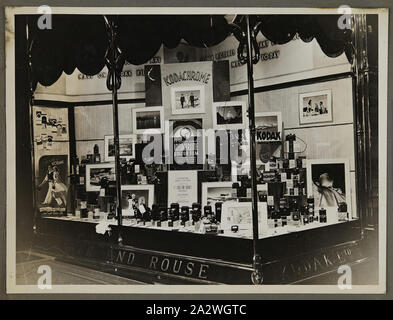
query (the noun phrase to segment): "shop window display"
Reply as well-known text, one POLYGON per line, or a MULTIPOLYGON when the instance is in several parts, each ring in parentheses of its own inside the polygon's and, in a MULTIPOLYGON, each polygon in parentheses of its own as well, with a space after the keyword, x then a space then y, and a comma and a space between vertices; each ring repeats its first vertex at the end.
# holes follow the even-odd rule
MULTIPOLYGON (((146 91, 146 100, 162 102, 163 106, 124 105, 128 117, 121 129, 128 133, 119 136, 121 167, 122 196, 120 200, 123 214, 122 221, 124 226, 185 232, 216 234, 220 236, 252 238, 252 218, 250 174, 250 157, 247 103, 241 100, 224 101, 227 97, 214 92, 213 80, 230 74, 227 70, 221 74, 213 73, 212 62, 162 64, 161 90, 146 91)), ((290 95, 291 101, 299 101, 299 105, 285 106, 291 109, 292 115, 298 113, 292 123, 298 121, 297 128, 287 130, 285 109, 267 104, 268 112, 256 112, 256 148, 259 230, 259 238, 275 236, 349 221, 356 218, 350 167, 355 155, 350 152, 340 153, 341 149, 332 152, 338 159, 318 158, 310 143, 331 145, 336 140, 327 136, 312 137, 320 122, 329 124, 325 129, 331 130, 342 120, 331 115, 341 106, 335 106, 332 91, 336 90, 338 81, 325 82, 322 86, 329 89, 312 93, 301 93, 305 88, 296 88, 290 95), (302 137, 310 137, 307 143, 302 137)), ((98 130, 95 139, 105 142, 103 151, 96 142, 76 141, 92 151, 85 153, 79 153, 71 159, 72 165, 70 193, 60 178, 58 166, 50 163, 39 189, 48 181, 50 191, 40 206, 41 216, 89 222, 117 224, 114 153, 114 139, 108 130, 98 130), (73 203, 65 212, 66 194, 73 203)), ((97 112, 80 107, 81 116, 77 117, 75 124, 76 131, 86 130, 87 137, 91 135, 89 128, 97 125, 88 119, 97 112), (87 120, 89 124, 78 122, 82 119, 87 120)), ((36 121, 34 129, 45 140, 42 126, 47 126, 45 122, 36 121)), ((36 114, 47 114, 49 109, 36 107, 36 114)), ((50 126, 49 133, 59 135, 57 127, 50 126)), ((151 74, 147 72, 146 83, 151 82, 151 74)), ((257 104, 256 111, 263 110, 265 106, 257 104)), ((275 91, 262 94, 275 96, 275 91)), ((307 88, 321 87, 320 83, 307 88)), ((226 79, 228 87, 231 79, 226 79)))

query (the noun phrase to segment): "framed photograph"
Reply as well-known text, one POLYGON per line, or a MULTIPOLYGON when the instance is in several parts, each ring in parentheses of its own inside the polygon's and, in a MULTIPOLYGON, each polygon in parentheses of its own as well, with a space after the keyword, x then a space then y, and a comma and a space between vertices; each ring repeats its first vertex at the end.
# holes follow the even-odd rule
MULTIPOLYGON (((133 135, 120 135, 119 137, 120 155, 121 158, 125 158, 127 160, 136 158, 135 157, 135 151, 136 135, 131 134, 133 135)), ((115 150, 114 143, 114 136, 112 135, 107 135, 109 136, 105 136, 105 161, 110 162, 114 161, 115 150)))
POLYGON ((299 124, 306 124, 326 122, 331 122, 333 118, 332 117, 332 103, 331 90, 326 90, 309 93, 303 93, 299 94, 299 124))
POLYGON ((202 182, 202 203, 201 201, 202 208, 206 205, 211 205, 214 211, 216 201, 217 202, 223 202, 230 201, 236 199, 232 199, 232 181, 226 182, 202 182))
POLYGON ((171 88, 171 98, 172 114, 184 114, 205 113, 205 90, 204 86, 190 86, 188 87, 175 87, 171 88))
POLYGON ((261 113, 255 113, 256 139, 257 142, 282 142, 282 119, 281 112, 263 112, 261 113))
POLYGON ((107 177, 109 181, 115 181, 115 163, 101 163, 97 164, 86 164, 86 191, 91 192, 96 192, 100 191, 100 182, 103 177, 107 177))
POLYGON ((65 211, 67 207, 68 175, 68 155, 44 155, 39 158, 38 166, 39 180, 36 180, 37 183, 36 188, 37 206, 40 208, 60 208, 65 211))
POLYGON ((144 204, 150 208, 151 208, 154 203, 154 185, 145 185, 123 185, 121 188, 121 197, 122 215, 134 215, 133 208, 134 203, 138 208, 142 204, 144 204))
POLYGON ((260 166, 265 164, 269 162, 269 161, 273 156, 278 158, 281 154, 281 144, 279 143, 257 143, 256 146, 256 160, 257 166, 260 166))
POLYGON ((205 142, 202 118, 190 118, 188 119, 182 119, 170 120, 166 123, 171 127, 166 128, 165 139, 165 147, 168 153, 168 156, 172 157, 172 161, 170 166, 171 170, 202 170, 205 159, 205 142))
POLYGON ((159 133, 164 133, 164 111, 163 107, 145 107, 143 108, 138 108, 132 109, 133 117, 133 132, 136 134, 152 133, 156 131, 159 133))
POLYGON ((246 102, 240 101, 226 101, 222 102, 213 103, 213 109, 212 107, 213 117, 213 129, 245 129, 247 124, 247 117, 246 102))
POLYGON ((325 208, 327 209, 333 207, 337 208, 339 204, 345 202, 347 206, 349 215, 351 212, 351 195, 350 180, 349 161, 346 159, 312 159, 307 161, 307 195, 314 198, 314 203, 315 209, 320 208, 325 208))

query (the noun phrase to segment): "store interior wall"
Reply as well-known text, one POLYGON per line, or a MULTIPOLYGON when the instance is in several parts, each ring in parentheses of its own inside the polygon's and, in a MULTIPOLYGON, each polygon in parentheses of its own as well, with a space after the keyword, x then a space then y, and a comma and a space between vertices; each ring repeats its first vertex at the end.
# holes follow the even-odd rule
MULTIPOLYGON (((281 112, 284 132, 284 136, 291 133, 296 135, 302 150, 306 150, 301 155, 305 156, 309 159, 348 159, 350 166, 353 216, 356 217, 356 199, 354 135, 353 109, 352 78, 347 78, 285 88, 261 92, 255 94, 255 113, 262 112, 277 111, 281 112), (333 121, 326 123, 300 124, 299 115, 299 94, 318 91, 331 90, 332 94, 332 103, 333 121)), ((232 100, 238 100, 247 101, 248 97, 245 95, 237 97, 233 97, 232 100)))

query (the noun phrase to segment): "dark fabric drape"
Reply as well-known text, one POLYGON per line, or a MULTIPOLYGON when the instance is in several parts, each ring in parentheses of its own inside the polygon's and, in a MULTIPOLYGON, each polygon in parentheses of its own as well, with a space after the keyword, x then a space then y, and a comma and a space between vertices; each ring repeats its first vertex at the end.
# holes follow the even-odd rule
POLYGON ((101 71, 105 64, 105 54, 108 44, 108 38, 103 17, 99 16, 63 15, 53 15, 52 20, 52 29, 47 29, 41 30, 37 28, 37 17, 34 17, 29 24, 31 30, 30 35, 32 42, 31 48, 33 77, 43 85, 48 86, 54 83, 60 76, 63 71, 67 74, 72 74, 77 67, 83 74, 90 75, 94 75, 101 71))
POLYGON ((310 42, 315 38, 324 53, 329 57, 335 58, 345 52, 350 62, 352 54, 350 43, 352 33, 350 29, 339 29, 338 24, 341 15, 264 15, 262 16, 257 16, 256 20, 260 22, 259 27, 260 32, 269 40, 278 44, 284 44, 290 41, 297 33, 304 42, 310 42))
MULTIPOLYGON (((77 67, 83 74, 94 75, 101 71, 105 64, 105 54, 108 47, 108 37, 104 17, 100 15, 52 15, 52 29, 42 30, 37 29, 37 20, 40 16, 30 16, 29 26, 32 43, 31 50, 34 85, 38 82, 45 86, 53 84, 63 72, 70 75, 77 67)), ((201 48, 215 46, 227 38, 234 30, 233 26, 227 22, 224 15, 211 16, 207 15, 119 15, 117 19, 118 25, 119 47, 128 63, 136 65, 147 63, 157 52, 162 44, 169 48, 175 48, 183 40, 190 45, 201 48)), ((342 30, 337 27, 338 15, 262 15, 252 17, 253 24, 258 26, 256 32, 261 32, 269 40, 278 44, 283 44, 289 41, 298 33, 303 41, 308 42, 315 38, 326 55, 330 57, 336 57, 345 51, 350 61, 351 53, 349 42, 351 38, 351 30, 342 30)), ((238 16, 235 21, 241 25, 242 16, 238 16)), ((242 36, 237 33, 236 37, 242 36)))

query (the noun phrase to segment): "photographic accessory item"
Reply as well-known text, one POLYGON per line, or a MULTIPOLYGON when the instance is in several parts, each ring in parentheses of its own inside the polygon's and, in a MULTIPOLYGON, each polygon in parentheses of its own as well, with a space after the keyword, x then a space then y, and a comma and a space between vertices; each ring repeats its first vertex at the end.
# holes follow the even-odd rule
POLYGON ((168 219, 167 212, 166 208, 165 207, 161 207, 160 210, 160 220, 162 221, 166 221, 168 219))
POLYGON ((338 203, 338 212, 346 213, 348 210, 346 202, 342 202, 338 203))
POLYGON ((189 222, 190 220, 193 226, 194 224, 193 216, 193 212, 192 208, 189 208, 188 217, 189 215, 189 222))
POLYGON ((80 203, 80 217, 82 218, 86 218, 88 217, 87 202, 86 200, 81 200, 80 203))
POLYGON ((281 220, 282 226, 286 226, 287 224, 287 216, 282 214, 281 216, 281 220))
POLYGON ((210 205, 206 205, 205 207, 204 205, 204 216, 208 218, 209 219, 211 219, 212 215, 212 207, 210 205))
POLYGON ((338 211, 338 221, 345 221, 349 220, 349 214, 346 212, 342 212, 338 211))
POLYGON ((151 214, 151 218, 155 221, 159 221, 160 219, 160 211, 158 205, 154 204, 153 203, 151 214))
POLYGON ((95 207, 93 213, 93 219, 99 219, 100 217, 100 211, 99 207, 95 207))
POLYGON ((197 203, 193 203, 192 206, 192 212, 193 210, 192 217, 193 221, 196 222, 200 220, 201 216, 201 205, 197 203))
POLYGON ((322 208, 320 209, 319 210, 319 222, 322 223, 327 223, 327 216, 326 209, 322 208))
POLYGON ((300 219, 300 215, 298 211, 293 211, 291 215, 292 216, 292 220, 295 221, 299 221, 300 219))
POLYGON ((204 231, 204 233, 209 234, 217 234, 218 232, 218 226, 214 223, 204 223, 203 227, 204 231))
POLYGON ((268 219, 272 219, 275 215, 275 211, 274 206, 270 205, 268 205, 267 208, 268 219))
POLYGON ((87 159, 89 164, 93 164, 94 162, 94 155, 92 154, 87 154, 87 159))
POLYGON ((235 233, 238 232, 239 228, 239 226, 237 225, 232 225, 231 227, 231 231, 235 233))
POLYGON ((262 175, 262 181, 267 183, 269 182, 273 182, 275 181, 277 176, 275 171, 271 171, 267 172, 263 172, 262 175))
POLYGON ((258 197, 260 202, 267 202, 267 197, 266 193, 262 192, 258 192, 258 197))
POLYGON ((232 198, 237 198, 237 190, 239 187, 239 183, 233 183, 232 186, 232 193, 231 191, 232 198))
POLYGON ((244 185, 243 183, 234 183, 232 186, 233 189, 234 185, 237 190, 236 197, 239 198, 246 197, 247 195, 247 189, 244 185))
POLYGON ((189 220, 189 207, 187 206, 182 206, 181 209, 181 221, 182 225, 185 225, 185 222, 189 220))
POLYGON ((173 203, 170 205, 171 213, 173 221, 175 221, 179 220, 179 204, 177 203, 173 203))
POLYGON ((307 211, 309 215, 314 215, 314 199, 313 197, 309 197, 308 199, 307 197, 307 211))
POLYGON ((141 203, 140 205, 139 203, 138 209, 141 214, 141 218, 143 222, 151 220, 151 212, 149 208, 143 203, 141 203))
POLYGON ((169 208, 167 210, 168 223, 168 227, 173 227, 173 219, 172 210, 173 209, 169 208))
POLYGON ((283 165, 284 159, 282 158, 278 158, 276 162, 277 162, 277 169, 283 169, 283 165))
POLYGON ((94 163, 100 163, 101 161, 101 157, 99 151, 99 147, 96 143, 94 146, 94 163))
POLYGON ((141 221, 142 219, 142 214, 140 210, 138 209, 137 205, 134 205, 134 214, 137 220, 137 221, 141 221))
MULTIPOLYGON (((288 155, 288 159, 291 160, 295 159, 294 147, 294 143, 296 140, 296 135, 294 134, 290 134, 285 137, 285 140, 286 148, 288 155)), ((295 166, 293 167, 296 167, 296 163, 295 166)))
POLYGON ((221 222, 222 210, 222 202, 216 202, 215 205, 215 217, 218 222, 221 222))

